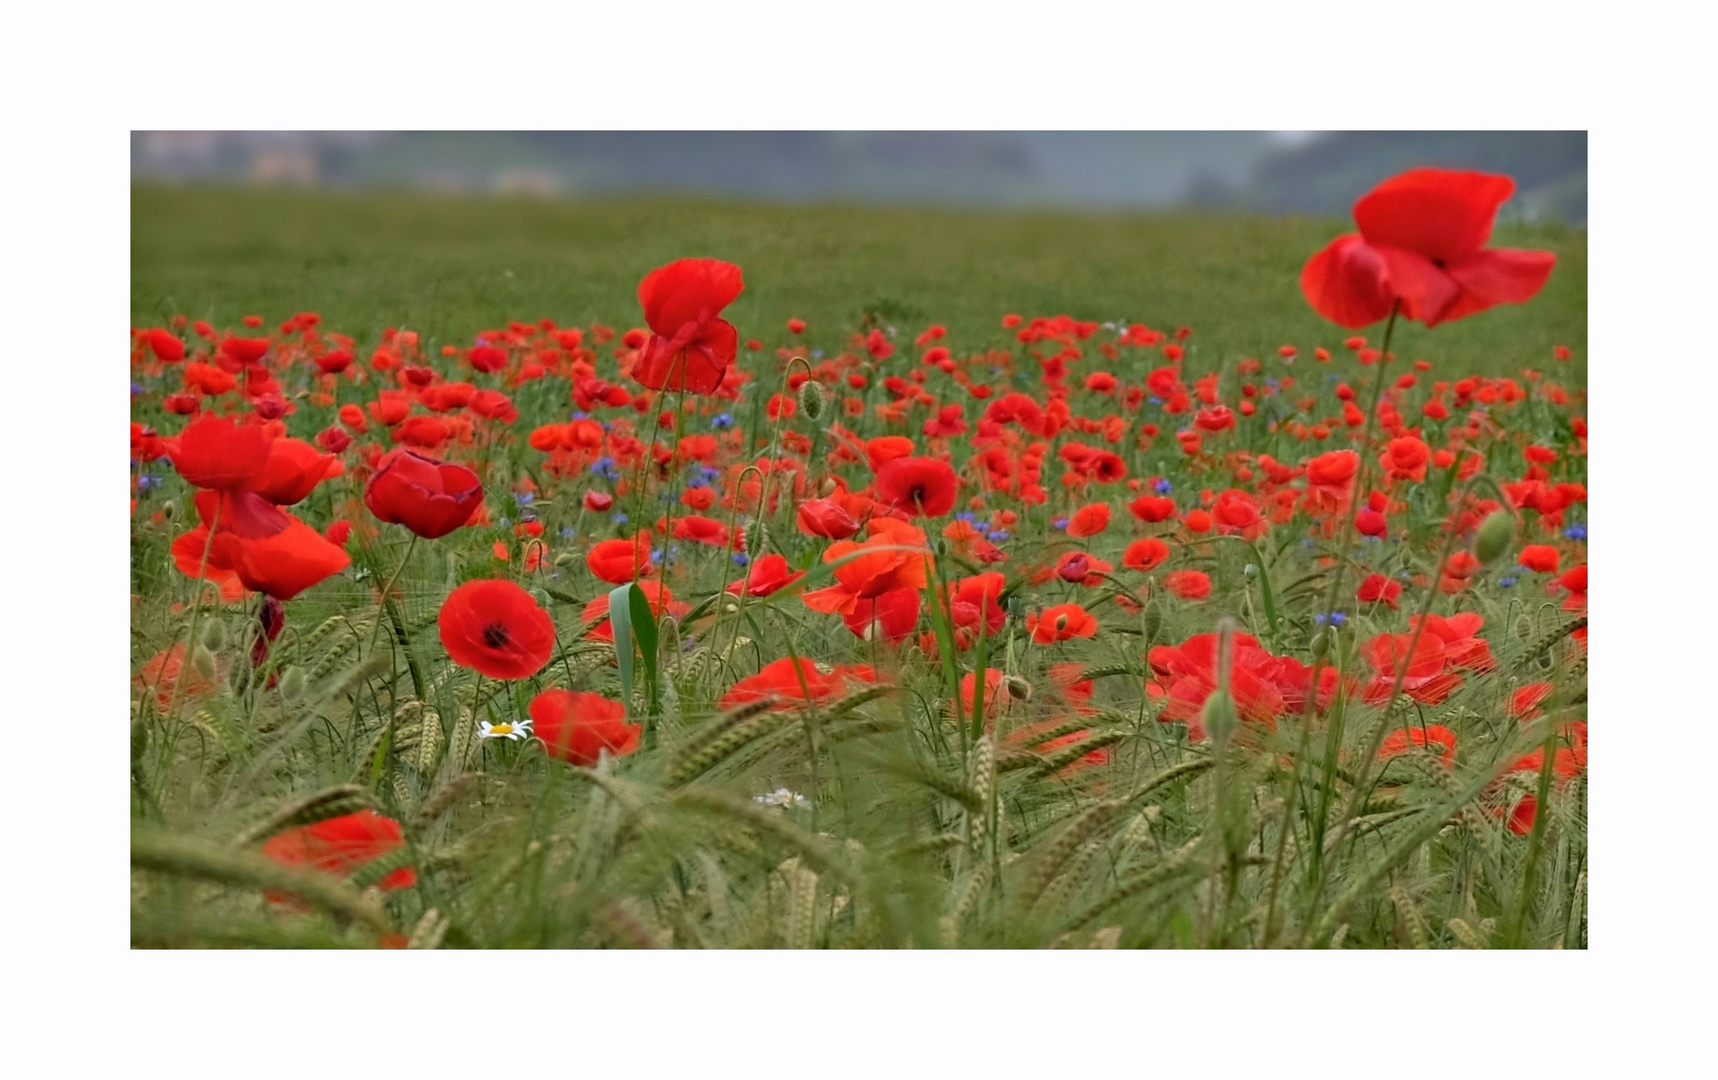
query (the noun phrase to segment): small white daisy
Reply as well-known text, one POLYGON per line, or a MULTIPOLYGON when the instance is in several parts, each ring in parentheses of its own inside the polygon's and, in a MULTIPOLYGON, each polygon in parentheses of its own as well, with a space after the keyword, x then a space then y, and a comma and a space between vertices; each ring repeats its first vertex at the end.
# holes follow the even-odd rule
POLYGON ((479 721, 479 737, 484 739, 501 738, 517 741, 530 736, 531 720, 528 718, 518 722, 492 723, 486 720, 479 721))
POLYGON ((804 796, 793 792, 784 787, 767 794, 754 797, 754 801, 764 805, 782 807, 803 807, 807 805, 807 801, 804 796))

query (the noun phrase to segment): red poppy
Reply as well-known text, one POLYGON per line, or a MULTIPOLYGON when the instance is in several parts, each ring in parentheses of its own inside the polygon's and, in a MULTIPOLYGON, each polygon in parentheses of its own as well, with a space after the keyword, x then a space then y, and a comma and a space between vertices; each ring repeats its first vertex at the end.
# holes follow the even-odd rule
POLYGON ((1387 317, 1398 301, 1405 316, 1430 326, 1481 311, 1500 303, 1521 303, 1533 297, 1546 282, 1556 258, 1550 252, 1485 248, 1498 207, 1514 192, 1514 183, 1508 176, 1422 167, 1384 181, 1355 203, 1354 215, 1361 232, 1340 237, 1310 259, 1301 273, 1301 287, 1311 306, 1327 319, 1349 328, 1363 327, 1387 317))
POLYGON ((856 599, 849 610, 843 613, 844 622, 853 633, 862 640, 869 641, 881 639, 895 644, 908 637, 917 625, 922 610, 923 596, 917 588, 900 588, 882 593, 873 598, 856 599))
MULTIPOLYGON (((301 867, 343 878, 359 867, 383 857, 403 846, 404 840, 399 822, 367 809, 289 829, 276 834, 261 846, 262 854, 275 862, 294 867, 301 867)), ((376 884, 385 891, 412 886, 416 881, 415 869, 402 866, 383 876, 376 884)), ((288 902, 290 897, 272 891, 266 894, 273 902, 288 902)))
POLYGON ((1169 520, 1177 514, 1177 508, 1173 499, 1154 495, 1144 495, 1130 502, 1130 512, 1144 522, 1153 523, 1169 520))
POLYGON ((1560 555, 1556 548, 1549 545, 1528 545, 1522 549, 1518 558, 1519 565, 1533 571, 1543 573, 1556 573, 1560 562, 1560 555))
POLYGON ((861 527, 859 522, 840 505, 829 499, 813 499, 801 503, 797 510, 796 521, 801 531, 807 534, 838 540, 844 540, 856 534, 861 527))
POLYGON ((483 488, 477 474, 464 466, 443 462, 408 448, 400 448, 383 455, 364 490, 364 503, 380 521, 400 524, 424 539, 437 539, 469 523, 483 502, 483 488))
POLYGON ((248 486, 266 466, 275 437, 270 428, 259 424, 244 424, 209 413, 191 422, 177 437, 163 441, 168 455, 181 476, 196 487, 217 490, 235 490, 248 486))
POLYGON ((1169 574, 1164 580, 1164 586, 1181 599, 1203 599, 1210 595, 1212 588, 1209 576, 1202 571, 1192 570, 1181 570, 1169 574))
POLYGON ((1457 741, 1455 733, 1443 725, 1431 725, 1392 731, 1381 743, 1378 756, 1382 761, 1409 751, 1409 747, 1419 747, 1432 752, 1446 767, 1453 763, 1457 741))
POLYGON ((767 596, 805 577, 805 571, 792 571, 784 556, 773 553, 763 556, 750 564, 745 579, 728 586, 727 592, 755 597, 767 596))
POLYGON ((282 437, 273 440, 265 464, 248 485, 248 489, 277 506, 293 505, 303 500, 324 479, 340 475, 345 469, 337 456, 318 452, 315 446, 300 439, 282 437))
POLYGON ((651 539, 649 531, 641 531, 632 539, 619 538, 602 541, 592 547, 587 554, 587 566, 596 577, 611 584, 624 584, 652 573, 651 539))
POLYGON ((707 394, 716 391, 737 353, 738 333, 734 326, 719 317, 721 310, 733 302, 744 289, 740 267, 715 259, 683 259, 651 271, 641 283, 637 294, 652 332, 632 366, 632 376, 647 387, 707 394))
POLYGON ((509 581, 484 579, 464 582, 444 599, 438 618, 441 641, 453 662, 495 679, 524 679, 539 672, 548 662, 555 648, 555 628, 551 616, 525 590, 509 581))
POLYGON ((821 674, 810 660, 782 658, 765 665, 758 673, 738 681, 720 698, 719 707, 725 711, 754 701, 772 698, 783 699, 774 707, 780 709, 792 708, 800 702, 825 703, 841 696, 846 686, 839 670, 829 675, 821 674))
POLYGON ((1105 530, 1109 524, 1111 509, 1107 503, 1093 503, 1079 508, 1071 516, 1068 522, 1067 533, 1070 537, 1083 538, 1099 534, 1105 530))
POLYGON ((867 540, 862 543, 842 540, 831 545, 824 554, 825 563, 838 563, 834 571, 835 585, 805 593, 800 597, 807 607, 822 613, 851 614, 860 600, 868 600, 898 589, 922 590, 927 584, 926 535, 911 526, 892 518, 875 518, 869 523, 867 540))
POLYGON ((624 705, 595 693, 550 689, 537 694, 529 704, 535 738, 540 740, 549 756, 579 766, 597 765, 603 750, 617 756, 631 754, 639 745, 640 727, 627 723, 624 705))
POLYGON ((1026 628, 1035 643, 1050 644, 1077 638, 1087 638, 1095 636, 1098 628, 1098 620, 1078 604, 1069 603, 1048 607, 1040 614, 1031 612, 1026 619, 1026 628))
POLYGON ((143 664, 136 677, 135 684, 138 690, 145 693, 153 690, 159 708, 163 713, 171 707, 176 693, 185 701, 201 700, 210 697, 217 691, 221 674, 217 667, 212 680, 186 661, 186 645, 180 643, 158 653, 143 664))
POLYGON ((275 514, 285 521, 282 527, 265 535, 248 536, 219 527, 211 547, 213 556, 222 565, 230 568, 245 587, 285 601, 346 568, 351 561, 345 550, 294 516, 277 510, 275 514))
POLYGON ((1356 599, 1363 603, 1374 603, 1383 602, 1393 609, 1399 608, 1397 600, 1403 588, 1402 583, 1377 572, 1368 576, 1361 582, 1356 591, 1356 599))
POLYGON ((1124 552, 1122 565, 1127 568, 1142 571, 1149 571, 1166 561, 1170 555, 1169 547, 1163 540, 1153 537, 1148 537, 1132 542, 1124 552))
POLYGON ((913 516, 939 517, 951 511, 956 501, 958 482, 952 466, 938 459, 911 457, 897 457, 885 463, 876 474, 877 501, 913 516))

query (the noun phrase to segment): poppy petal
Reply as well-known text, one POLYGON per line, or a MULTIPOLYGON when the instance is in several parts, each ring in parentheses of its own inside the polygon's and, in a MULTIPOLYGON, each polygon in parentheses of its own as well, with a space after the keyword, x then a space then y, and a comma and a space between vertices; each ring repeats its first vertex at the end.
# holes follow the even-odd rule
POLYGON ((1358 329, 1382 320, 1389 315, 1393 299, 1386 285, 1383 259, 1357 234, 1348 234, 1337 239, 1309 259, 1302 271, 1300 283, 1303 293, 1311 306, 1323 317, 1345 328, 1358 329))
POLYGON ((1384 262, 1389 289, 1401 302, 1403 315, 1431 327, 1445 320, 1461 294, 1460 286, 1446 272, 1422 255, 1401 248, 1377 247, 1376 250, 1384 262))
POLYGON ((1411 170, 1386 180, 1356 202, 1353 214, 1363 236, 1370 244, 1405 249, 1433 261, 1453 262, 1482 247, 1489 237, 1497 209, 1514 191, 1514 182, 1507 176, 1477 172, 1425 168, 1411 170))
POLYGON ((1448 275, 1461 286, 1462 294, 1446 315, 1445 319, 1454 319, 1503 303, 1523 303, 1535 296, 1545 284, 1555 263, 1555 256, 1550 252, 1515 249, 1487 249, 1478 251, 1448 267, 1448 275))

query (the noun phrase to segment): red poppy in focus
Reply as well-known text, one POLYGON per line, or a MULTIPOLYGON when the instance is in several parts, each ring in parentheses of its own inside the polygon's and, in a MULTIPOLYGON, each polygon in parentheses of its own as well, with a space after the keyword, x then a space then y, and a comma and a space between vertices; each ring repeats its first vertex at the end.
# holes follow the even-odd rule
POLYGON ((424 539, 437 539, 469 523, 483 501, 483 488, 477 474, 464 466, 443 462, 408 448, 397 448, 382 457, 364 490, 364 503, 379 520, 402 525, 424 539))
POLYGON ((556 643, 553 619, 524 589, 506 580, 480 579, 461 584, 443 602, 437 621, 441 640, 450 658, 457 664, 494 679, 519 679, 534 675, 548 663, 556 643))
POLYGON ((1416 168, 1385 181, 1355 203, 1354 216, 1361 232, 1339 237, 1309 260, 1300 276, 1304 295, 1318 314, 1344 327, 1359 328, 1386 318, 1398 302, 1404 316, 1431 326, 1481 311, 1500 303, 1523 303, 1544 286, 1556 259, 1551 252, 1485 248, 1498 207, 1510 197, 1516 187, 1510 177, 1477 172, 1416 168))
POLYGON ((1093 503, 1079 508, 1070 517, 1067 528, 1067 533, 1070 537, 1083 538, 1099 534, 1105 530, 1109 524, 1111 508, 1108 503, 1093 503))
POLYGON ((536 695, 529 706, 535 737, 541 741, 548 755, 571 764, 587 767, 597 765, 603 750, 619 757, 631 753, 638 747, 641 728, 626 722, 625 705, 595 693, 550 689, 536 695))
MULTIPOLYGON (((385 856, 405 845, 399 822, 366 809, 357 812, 286 830, 276 834, 262 845, 261 854, 276 862, 290 867, 301 867, 342 878, 351 874, 355 869, 385 856)), ((412 886, 416 881, 415 869, 402 866, 389 872, 376 883, 384 891, 412 886)), ((266 894, 271 902, 291 902, 286 894, 271 891, 266 894)))
POLYGON ((898 509, 912 516, 938 517, 949 512, 956 502, 958 481, 953 469, 947 462, 932 458, 898 457, 884 463, 875 476, 878 502, 898 509))
POLYGON ((846 509, 829 499, 813 499, 801 503, 797 510, 796 521, 801 531, 807 534, 838 540, 844 540, 856 534, 860 528, 860 524, 846 509))
POLYGON ((245 587, 285 601, 346 568, 351 561, 345 550, 294 516, 278 510, 273 512, 284 520, 284 527, 264 535, 252 537, 229 531, 223 526, 217 530, 211 549, 212 558, 232 570, 245 587))
POLYGON ((738 331, 718 314, 744 291, 740 267, 716 259, 683 259, 651 271, 639 285, 638 296, 652 333, 634 363, 631 375, 646 387, 709 394, 717 389, 737 353, 738 331))
POLYGON ((1543 573, 1556 573, 1560 560, 1560 555, 1556 548, 1549 545, 1528 545, 1522 549, 1518 558, 1519 565, 1533 571, 1543 573))

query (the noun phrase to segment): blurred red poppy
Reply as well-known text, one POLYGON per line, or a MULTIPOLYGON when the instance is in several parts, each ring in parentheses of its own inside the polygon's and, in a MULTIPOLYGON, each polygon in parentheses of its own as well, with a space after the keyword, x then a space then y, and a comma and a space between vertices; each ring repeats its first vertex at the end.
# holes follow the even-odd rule
POLYGON ((1300 276, 1303 293, 1317 313, 1344 327, 1359 328, 1386 318, 1398 302, 1403 315, 1431 327, 1503 303, 1523 303, 1544 286, 1556 259, 1550 252, 1485 247, 1497 209, 1513 194, 1515 183, 1507 176, 1421 167, 1390 178, 1356 202, 1353 213, 1361 232, 1339 237, 1309 260, 1300 276))
POLYGON ((652 332, 635 361, 631 373, 642 385, 659 390, 682 390, 706 395, 716 390, 737 353, 738 331, 718 314, 744 291, 740 267, 716 259, 683 259, 651 271, 641 283, 637 294, 652 332))
MULTIPOLYGON (((403 846, 404 840, 399 822, 367 809, 286 830, 276 834, 262 845, 261 853, 270 859, 287 866, 302 867, 343 878, 362 865, 372 862, 403 846)), ((385 891, 411 886, 417 881, 413 867, 400 867, 383 876, 376 884, 385 891)), ((286 894, 271 891, 266 894, 272 902, 290 901, 286 894)))
POLYGON ((534 735, 540 740, 549 756, 579 766, 597 765, 603 750, 617 756, 632 753, 639 744, 640 728, 626 722, 625 706, 594 693, 552 689, 538 694, 529 705, 534 735))

